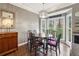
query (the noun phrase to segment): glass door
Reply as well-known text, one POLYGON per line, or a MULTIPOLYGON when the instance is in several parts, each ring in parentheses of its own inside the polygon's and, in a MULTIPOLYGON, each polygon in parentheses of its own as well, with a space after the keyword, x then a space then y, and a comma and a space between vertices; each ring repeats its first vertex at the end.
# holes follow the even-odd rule
POLYGON ((56 36, 57 38, 59 34, 63 35, 61 37, 61 41, 65 41, 64 36, 64 17, 62 16, 55 19, 55 28, 56 32, 56 36))
POLYGON ((72 14, 67 14, 66 17, 66 42, 71 48, 72 38, 72 14))
POLYGON ((47 21, 47 31, 49 36, 49 34, 52 35, 57 38, 58 34, 61 33, 62 34, 61 41, 65 41, 65 33, 64 35, 65 31, 65 17, 63 16, 59 16, 61 17, 48 18, 47 21))
POLYGON ((54 27, 54 18, 48 18, 47 21, 47 36, 53 36, 54 34, 54 30, 55 32, 54 27))
POLYGON ((46 19, 41 19, 41 28, 40 26, 41 32, 41 36, 44 37, 46 36, 46 19))

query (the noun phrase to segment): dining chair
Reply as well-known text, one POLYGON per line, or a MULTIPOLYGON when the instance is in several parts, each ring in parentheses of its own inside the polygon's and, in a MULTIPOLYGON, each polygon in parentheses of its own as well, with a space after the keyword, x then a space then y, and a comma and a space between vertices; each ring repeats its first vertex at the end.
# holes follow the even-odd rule
MULTIPOLYGON (((50 47, 54 47, 55 49, 56 55, 57 57, 58 52, 57 54, 57 49, 59 49, 59 55, 60 53, 60 44, 61 34, 59 34, 57 40, 54 40, 48 39, 48 44, 50 47)), ((54 50, 52 48, 49 49, 54 50)))
POLYGON ((35 56, 40 54, 37 52, 40 52, 41 54, 40 48, 43 49, 44 52, 44 43, 42 42, 42 38, 40 37, 35 37, 35 45, 34 43, 35 49, 35 56), (37 53, 38 53, 38 54, 37 55, 37 53))
MULTIPOLYGON (((35 36, 34 33, 30 32, 29 35, 28 41, 30 41, 28 45, 29 45, 30 56, 33 50, 34 51, 34 55, 37 56, 38 54, 37 55, 38 49, 39 47, 43 47, 41 48, 44 49, 44 45, 42 41, 42 38, 40 37, 35 36)), ((44 51, 45 50, 43 50, 43 51, 44 51)))
POLYGON ((28 36, 28 44, 27 42, 28 49, 30 53, 30 56, 33 49, 33 41, 34 43, 33 38, 33 34, 34 33, 30 32, 28 34, 29 38, 28 36))

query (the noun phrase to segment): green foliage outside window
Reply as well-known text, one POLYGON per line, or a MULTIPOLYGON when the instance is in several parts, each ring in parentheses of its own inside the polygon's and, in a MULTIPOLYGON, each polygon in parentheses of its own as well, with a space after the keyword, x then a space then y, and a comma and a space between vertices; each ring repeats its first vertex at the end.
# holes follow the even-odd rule
POLYGON ((59 18, 59 23, 57 25, 56 32, 56 36, 57 38, 60 33, 61 35, 61 37, 62 39, 63 31, 62 25, 59 18))
POLYGON ((56 31, 56 36, 57 38, 59 34, 61 34, 61 38, 62 38, 63 32, 63 28, 57 28, 56 31))
MULTIPOLYGON (((55 33, 57 38, 59 34, 62 34, 63 36, 63 29, 59 18, 59 21, 57 25, 56 24, 56 29, 54 29, 54 21, 52 25, 52 21, 49 22, 49 29, 45 32, 47 32, 47 35, 52 34, 55 38, 55 33)), ((61 36, 61 38, 62 38, 62 37, 61 36)))

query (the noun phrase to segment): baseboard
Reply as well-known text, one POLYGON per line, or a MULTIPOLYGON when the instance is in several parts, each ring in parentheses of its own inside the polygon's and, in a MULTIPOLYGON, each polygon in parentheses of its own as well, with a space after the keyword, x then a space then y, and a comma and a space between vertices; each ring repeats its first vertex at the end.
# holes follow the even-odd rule
POLYGON ((27 42, 24 42, 17 45, 19 46, 17 47, 27 44, 27 42))

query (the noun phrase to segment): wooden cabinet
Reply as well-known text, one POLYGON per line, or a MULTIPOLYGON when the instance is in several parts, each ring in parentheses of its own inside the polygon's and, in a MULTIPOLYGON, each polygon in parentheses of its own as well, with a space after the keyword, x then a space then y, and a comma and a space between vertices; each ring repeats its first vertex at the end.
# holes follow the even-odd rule
POLYGON ((18 48, 17 44, 18 46, 17 38, 18 40, 18 33, 16 32, 9 32, 7 33, 0 33, 0 55, 4 55, 13 51, 17 49, 18 48))
POLYGON ((0 37, 0 53, 2 53, 2 41, 0 37))

